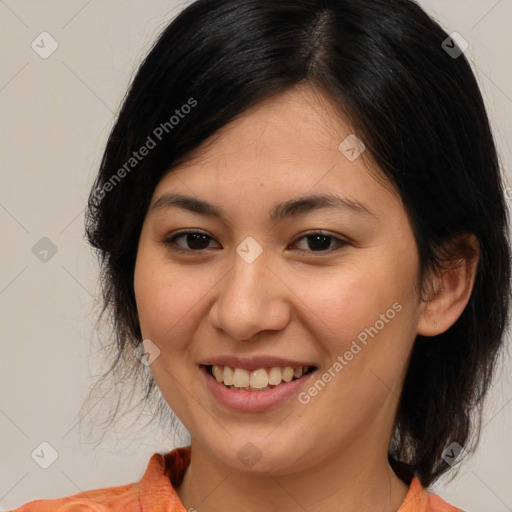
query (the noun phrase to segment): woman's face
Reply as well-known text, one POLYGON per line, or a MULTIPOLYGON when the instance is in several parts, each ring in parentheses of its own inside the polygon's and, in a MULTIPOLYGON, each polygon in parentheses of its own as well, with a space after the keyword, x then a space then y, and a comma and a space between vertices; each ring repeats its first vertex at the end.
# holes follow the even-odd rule
POLYGON ((201 147, 193 159, 168 173, 157 186, 141 234, 135 270, 135 293, 143 338, 151 340, 147 350, 157 356, 149 367, 164 398, 189 431, 193 443, 219 463, 237 470, 285 474, 342 456, 358 457, 361 462, 387 455, 399 395, 423 307, 417 292, 419 265, 417 250, 405 209, 377 168, 372 169, 368 153, 360 157, 352 138, 338 146, 352 134, 324 95, 315 90, 297 88, 273 97, 244 114, 201 147), (314 369, 300 378, 299 366, 314 369), (212 365, 221 382, 209 374, 212 365), (189 198, 178 202, 176 195, 189 198))

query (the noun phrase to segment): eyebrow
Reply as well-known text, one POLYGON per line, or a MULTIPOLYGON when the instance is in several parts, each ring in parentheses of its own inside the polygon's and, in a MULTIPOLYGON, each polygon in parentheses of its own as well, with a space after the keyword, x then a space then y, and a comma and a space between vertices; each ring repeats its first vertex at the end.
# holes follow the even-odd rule
MULTIPOLYGON (((334 194, 315 194, 290 200, 280 203, 273 208, 270 213, 270 217, 272 221, 279 221, 286 218, 295 217, 317 210, 327 208, 348 209, 354 212, 374 217, 375 219, 375 214, 363 204, 352 199, 334 194)), ((217 218, 226 222, 226 216, 221 207, 193 197, 180 194, 169 193, 165 193, 155 200, 150 207, 150 211, 160 211, 176 207, 198 214, 209 217, 217 218)))

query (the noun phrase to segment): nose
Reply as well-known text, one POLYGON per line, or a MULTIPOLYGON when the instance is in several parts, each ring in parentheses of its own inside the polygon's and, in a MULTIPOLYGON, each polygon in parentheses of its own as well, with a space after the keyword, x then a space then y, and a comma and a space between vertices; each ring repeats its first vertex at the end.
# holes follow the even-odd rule
POLYGON ((267 259, 263 254, 255 261, 248 263, 236 254, 234 258, 234 264, 218 285, 217 291, 218 295, 211 308, 209 314, 210 325, 214 328, 221 329, 231 338, 239 341, 250 340, 257 336, 261 331, 278 331, 286 328, 291 318, 291 298, 293 294, 280 278, 278 274, 269 267, 267 259))

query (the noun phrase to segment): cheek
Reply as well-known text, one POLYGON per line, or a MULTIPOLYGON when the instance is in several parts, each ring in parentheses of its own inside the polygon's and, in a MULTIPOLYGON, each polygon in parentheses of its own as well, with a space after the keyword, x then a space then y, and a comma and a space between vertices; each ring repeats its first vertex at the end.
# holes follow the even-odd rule
POLYGON ((337 271, 330 272, 320 279, 318 274, 310 280, 301 279, 296 275, 296 282, 301 282, 301 298, 306 305, 311 329, 317 339, 322 340, 323 347, 330 360, 335 360, 338 355, 344 356, 348 350, 347 358, 359 360, 357 364, 350 363, 354 368, 360 365, 366 366, 372 364, 380 365, 391 357, 399 367, 406 357, 410 346, 415 336, 415 323, 417 315, 417 299, 414 289, 416 266, 414 251, 403 250, 401 254, 376 250, 373 254, 369 251, 366 257, 346 264, 337 271))
POLYGON ((167 266, 154 249, 147 249, 142 245, 138 252, 134 275, 134 289, 138 313, 143 337, 151 339, 160 346, 163 340, 172 335, 173 330, 190 308, 190 304, 194 299, 194 290, 186 288, 184 278, 167 266))
POLYGON ((165 253, 157 247, 147 244, 140 247, 137 257, 134 275, 134 286, 137 308, 143 337, 148 338, 158 345, 163 352, 172 352, 177 353, 187 347, 191 330, 196 329, 207 304, 209 291, 213 290, 219 278, 219 274, 199 265, 190 267, 186 270, 179 266, 171 264, 165 253))
POLYGON ((345 339, 351 335, 355 335, 360 330, 379 319, 379 315, 385 313, 398 300, 404 295, 403 290, 393 275, 385 270, 385 265, 381 266, 375 262, 372 266, 359 262, 345 265, 338 270, 318 274, 310 280, 297 275, 293 281, 300 284, 300 291, 301 299, 318 323, 341 339, 345 339))

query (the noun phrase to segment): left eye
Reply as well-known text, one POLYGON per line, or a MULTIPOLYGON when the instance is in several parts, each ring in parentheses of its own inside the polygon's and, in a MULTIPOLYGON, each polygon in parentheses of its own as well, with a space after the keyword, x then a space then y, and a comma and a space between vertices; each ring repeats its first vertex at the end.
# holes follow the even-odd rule
POLYGON ((331 235, 320 233, 311 233, 301 237, 294 243, 298 243, 299 241, 303 240, 307 241, 306 245, 311 252, 331 252, 332 248, 331 246, 331 242, 334 242, 338 249, 339 248, 347 244, 347 242, 331 235))
MULTIPOLYGON (((215 240, 209 235, 202 232, 182 232, 164 240, 164 244, 179 252, 199 252, 209 248, 209 242, 215 240), (176 242, 181 239, 185 240, 186 248, 176 242)), ((305 240, 307 249, 302 248, 298 250, 309 252, 330 252, 348 244, 347 242, 332 235, 317 232, 304 235, 291 244, 291 246, 305 240), (331 246, 334 241, 334 247, 331 246)))

